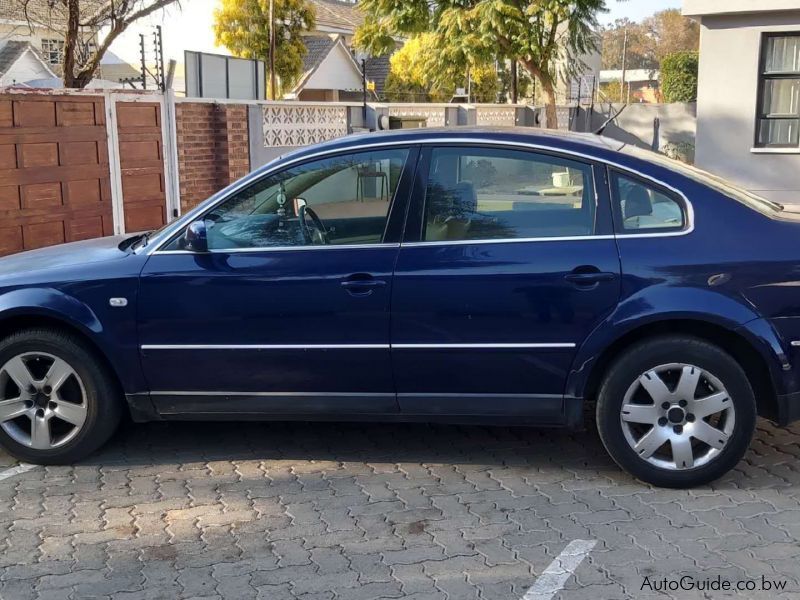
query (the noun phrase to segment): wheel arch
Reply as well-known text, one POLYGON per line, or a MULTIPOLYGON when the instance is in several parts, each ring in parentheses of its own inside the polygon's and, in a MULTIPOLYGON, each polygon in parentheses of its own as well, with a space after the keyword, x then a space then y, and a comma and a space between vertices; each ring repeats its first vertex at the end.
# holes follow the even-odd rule
POLYGON ((125 399, 121 376, 108 357, 91 333, 93 330, 82 323, 70 320, 57 313, 45 310, 33 308, 26 309, 20 308, 15 310, 0 312, 0 339, 4 339, 13 333, 27 329, 46 328, 70 334, 85 343, 101 364, 111 376, 119 394, 120 402, 125 399))
POLYGON ((570 387, 574 389, 573 394, 584 399, 586 403, 593 404, 605 373, 616 358, 629 346, 642 340, 665 335, 681 334, 699 338, 719 346, 733 357, 745 372, 754 389, 759 415, 777 421, 779 417, 776 386, 770 363, 764 355, 757 347, 757 342, 745 328, 741 327, 734 329, 716 322, 695 318, 666 318, 648 322, 629 329, 605 346, 601 352, 595 356, 581 377, 574 369, 570 376, 570 387))

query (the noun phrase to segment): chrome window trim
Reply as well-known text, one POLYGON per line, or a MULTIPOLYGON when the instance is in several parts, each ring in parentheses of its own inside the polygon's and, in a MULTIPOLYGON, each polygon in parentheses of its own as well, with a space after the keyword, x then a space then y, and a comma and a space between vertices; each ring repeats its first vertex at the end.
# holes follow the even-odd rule
POLYGON ((257 253, 281 251, 305 251, 325 249, 326 250, 346 250, 370 248, 374 248, 395 249, 400 247, 400 243, 379 243, 375 244, 351 244, 316 246, 283 246, 244 248, 226 250, 222 249, 214 249, 210 250, 206 253, 201 253, 184 250, 167 250, 159 251, 158 254, 168 255, 173 254, 191 254, 197 256, 204 254, 236 254, 257 253))
POLYGON ((553 237, 531 238, 513 238, 464 240, 442 241, 423 241, 402 243, 400 247, 407 248, 437 246, 457 246, 466 245, 499 244, 531 243, 546 242, 564 242, 590 240, 611 240, 615 239, 613 235, 599 235, 595 236, 573 236, 553 237))
MULTIPOLYGON (((182 252, 184 251, 160 251, 161 247, 167 243, 177 231, 198 216, 229 198, 256 180, 297 164, 345 153, 364 151, 377 148, 427 146, 433 145, 460 144, 517 148, 549 152, 558 155, 581 158, 595 164, 613 167, 621 171, 633 174, 653 182, 679 195, 686 202, 687 216, 687 225, 683 230, 672 232, 633 234, 620 234, 609 236, 580 236, 520 239, 478 240, 462 240, 451 242, 414 242, 414 244, 457 245, 480 243, 511 243, 529 241, 573 241, 599 239, 632 238, 657 238, 690 235, 695 229, 693 204, 683 192, 659 179, 619 163, 581 152, 567 149, 563 149, 536 143, 487 139, 465 138, 456 136, 445 138, 426 138, 410 141, 377 141, 344 148, 330 149, 283 161, 279 158, 257 169, 228 188, 216 194, 179 218, 150 242, 152 248, 146 251, 147 255, 182 252)), ((331 249, 336 246, 298 246, 289 248, 331 249)), ((253 248, 246 251, 269 251, 269 248, 253 248)), ((239 253, 246 249, 233 249, 224 253, 239 253)), ((374 247, 380 244, 366 244, 362 247, 374 247)))

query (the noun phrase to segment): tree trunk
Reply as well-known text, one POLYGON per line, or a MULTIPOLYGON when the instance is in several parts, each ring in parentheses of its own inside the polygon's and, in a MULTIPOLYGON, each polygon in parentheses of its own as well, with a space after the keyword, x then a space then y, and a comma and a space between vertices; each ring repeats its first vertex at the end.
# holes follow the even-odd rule
POLYGON ((558 129, 558 122, 556 98, 554 86, 551 77, 545 76, 540 79, 542 86, 542 91, 544 95, 545 101, 546 127, 549 129, 558 129))
POLYGON ((511 59, 511 102, 516 105, 518 102, 518 65, 516 59, 511 59))
POLYGON ((546 127, 550 129, 558 129, 558 124, 555 89, 553 80, 549 73, 548 65, 544 65, 540 68, 530 60, 522 57, 520 61, 526 70, 534 79, 534 86, 536 80, 540 81, 545 100, 546 127))
MULTIPOLYGON (((67 26, 65 34, 62 68, 63 69, 62 78, 65 88, 77 87, 74 75, 75 62, 78 43, 80 10, 79 4, 79 0, 68 0, 67 5, 68 14, 67 17, 67 26)), ((86 83, 84 85, 79 87, 84 87, 86 83)))

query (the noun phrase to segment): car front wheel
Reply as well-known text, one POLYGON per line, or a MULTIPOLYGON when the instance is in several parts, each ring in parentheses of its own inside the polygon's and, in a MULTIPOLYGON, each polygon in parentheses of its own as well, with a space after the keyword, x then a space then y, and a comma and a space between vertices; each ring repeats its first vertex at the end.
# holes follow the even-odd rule
POLYGON ((0 443, 10 454, 23 461, 41 464, 64 464, 79 460, 95 450, 111 436, 120 420, 121 406, 118 388, 91 348, 79 337, 54 329, 31 329, 16 333, 0 341, 0 443))
POLYGON ((600 388, 597 404, 598 431, 606 448, 617 463, 639 479, 658 486, 680 488, 702 485, 721 477, 739 462, 748 448, 755 429, 756 409, 754 394, 746 375, 738 363, 719 347, 698 338, 679 336, 665 336, 644 341, 632 346, 612 364, 600 388))

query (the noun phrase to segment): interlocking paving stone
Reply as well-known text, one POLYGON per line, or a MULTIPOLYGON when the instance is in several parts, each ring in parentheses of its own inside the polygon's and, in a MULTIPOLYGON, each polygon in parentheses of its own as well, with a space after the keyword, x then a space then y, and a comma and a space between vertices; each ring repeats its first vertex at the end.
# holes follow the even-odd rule
MULTIPOLYGON (((656 580, 666 577, 784 579, 786 590, 762 596, 800 599, 800 425, 783 430, 760 421, 753 447, 739 466, 719 482, 694 490, 659 490, 637 482, 613 465, 592 430, 576 433, 530 429, 420 425, 275 423, 267 424, 160 423, 125 426, 105 449, 78 465, 35 469, 0 482, 0 598, 119 598, 125 600, 209 598, 292 600, 407 598, 412 600, 519 599, 572 539, 595 539, 599 543, 559 594, 559 598, 758 598, 756 592, 660 592, 641 588, 645 577, 656 580)), ((16 463, 0 452, 0 470, 16 463)))

